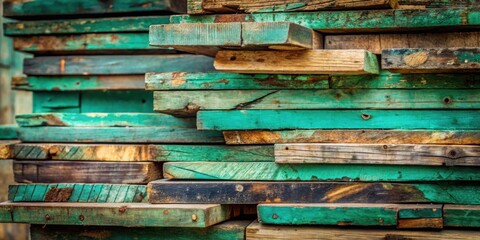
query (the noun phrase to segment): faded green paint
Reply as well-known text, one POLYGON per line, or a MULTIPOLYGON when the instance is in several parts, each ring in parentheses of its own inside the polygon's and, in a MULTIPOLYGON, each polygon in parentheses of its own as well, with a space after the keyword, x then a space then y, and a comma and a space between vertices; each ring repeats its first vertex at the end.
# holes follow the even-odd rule
POLYGON ((467 111, 465 110, 238 110, 236 111, 199 111, 197 115, 197 128, 203 130, 252 130, 267 129, 271 130, 294 129, 403 129, 407 130, 420 129, 451 130, 476 130, 480 129, 480 111, 476 110, 467 111))
POLYGON ((149 152, 154 161, 177 162, 209 161, 228 162, 274 162, 274 150, 273 146, 222 146, 200 145, 188 146, 190 145, 149 145, 149 152))
POLYGON ((16 139, 18 138, 17 134, 18 126, 16 125, 0 125, 0 140, 5 140, 16 139))
POLYGON ((425 204, 420 207, 415 207, 415 205, 411 206, 405 207, 398 210, 398 217, 401 219, 409 219, 430 218, 443 218, 442 205, 437 205, 429 207, 425 207, 425 204))
POLYGON ((258 181, 371 181, 393 181, 397 182, 416 181, 476 181, 480 179, 480 168, 474 167, 455 167, 433 166, 420 166, 366 165, 325 164, 279 165, 273 162, 233 162, 229 163, 217 162, 170 162, 164 164, 164 172, 165 176, 171 179, 221 180, 258 181))
POLYGON ((396 205, 366 204, 283 204, 260 204, 258 207, 258 214, 259 222, 264 224, 287 225, 338 225, 361 226, 397 226, 397 212, 396 205))
POLYGON ((480 210, 479 206, 457 205, 453 207, 449 207, 447 204, 444 208, 444 226, 449 227, 480 227, 480 210))
POLYGON ((12 84, 12 88, 17 90, 38 91, 97 91, 120 90, 145 90, 145 80, 143 75, 120 75, 118 76, 47 76, 49 77, 41 76, 33 76, 22 79, 13 79, 15 80, 12 84))

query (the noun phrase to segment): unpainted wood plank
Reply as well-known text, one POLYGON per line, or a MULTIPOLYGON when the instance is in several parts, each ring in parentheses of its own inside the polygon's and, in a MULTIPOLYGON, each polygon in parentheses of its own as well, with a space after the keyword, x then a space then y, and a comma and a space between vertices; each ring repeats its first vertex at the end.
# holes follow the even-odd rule
POLYGON ((419 165, 476 166, 480 165, 480 149, 478 146, 460 145, 434 145, 412 144, 403 144, 399 145, 393 144, 320 144, 279 144, 275 145, 275 162, 281 164, 378 164, 401 165, 419 165))
MULTIPOLYGON (((19 141, 7 140, 0 140, 0 160, 11 159, 14 157, 14 145, 18 143, 19 143, 19 141)), ((273 147, 272 149, 272 159, 273 157, 273 147)))
POLYGON ((191 204, 198 203, 243 204, 274 203, 387 203, 427 203, 480 204, 480 196, 476 194, 479 189, 477 184, 466 184, 458 182, 441 183, 437 182, 427 183, 409 183, 353 182, 301 182, 297 181, 289 182, 282 181, 278 182, 264 181, 188 181, 184 180, 174 181, 161 180, 148 183, 149 203, 187 203, 191 204))
POLYGON ((13 167, 16 182, 23 183, 94 183, 145 184, 151 181, 159 179, 162 177, 161 165, 156 163, 136 162, 92 162, 84 161, 80 162, 66 161, 15 161, 13 167))
POLYGON ((379 73, 377 58, 374 54, 364 50, 316 50, 294 51, 228 51, 224 50, 217 53, 214 64, 216 70, 231 72, 242 73, 258 73, 281 74, 350 74, 354 75, 375 74, 379 73))
POLYGON ((480 227, 480 206, 472 205, 445 205, 443 209, 444 219, 444 225, 450 227, 476 227, 476 228, 480 227))
POLYGON ((0 204, 0 213, 9 213, 11 217, 10 222, 38 224, 47 225, 76 225, 99 226, 149 227, 181 227, 204 228, 221 222, 230 219, 231 215, 230 207, 216 204, 189 205, 181 204, 155 205, 144 203, 13 203, 8 202, 0 204))
POLYGON ((480 69, 480 48, 430 48, 428 49, 417 48, 413 49, 387 49, 382 51, 382 69, 386 69, 393 72, 410 73, 439 73, 458 72, 462 73, 469 72, 478 72, 480 69))
POLYGON ((447 131, 443 130, 369 130, 350 130, 346 129, 340 130, 326 130, 317 129, 313 130, 295 130, 273 131, 256 130, 252 131, 223 131, 226 143, 233 145, 291 143, 341 143, 364 144, 443 144, 466 145, 476 145, 480 144, 480 135, 479 131, 469 130, 447 131))
POLYGON ((443 224, 444 219, 442 218, 421 218, 417 219, 398 219, 398 223, 397 228, 400 229, 443 229, 444 225, 443 224))

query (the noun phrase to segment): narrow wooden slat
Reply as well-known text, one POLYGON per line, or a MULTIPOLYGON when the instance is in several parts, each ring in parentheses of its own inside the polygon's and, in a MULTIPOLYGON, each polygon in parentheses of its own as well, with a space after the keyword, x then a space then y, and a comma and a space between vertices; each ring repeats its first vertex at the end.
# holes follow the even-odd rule
POLYGON ((480 204, 480 198, 476 192, 480 190, 477 184, 447 183, 442 184, 435 182, 429 184, 423 183, 408 183, 402 184, 398 183, 362 182, 355 183, 349 182, 291 182, 231 181, 170 181, 161 180, 148 183, 149 203, 191 203, 249 204, 268 203, 427 203, 480 204))
POLYGON ((385 69, 396 72, 411 73, 434 73, 457 72, 465 73, 466 72, 480 72, 480 48, 442 48, 420 49, 388 49, 382 51, 382 69, 385 69))
POLYGON ((334 164, 322 165, 314 164, 280 165, 273 162, 231 162, 227 163, 219 162, 169 162, 164 164, 163 169, 165 178, 172 179, 220 180, 257 181, 369 181, 394 181, 398 182, 415 181, 476 181, 480 180, 480 168, 476 167, 455 167, 433 166, 415 166, 407 165, 403 166, 393 165, 356 165, 334 164))
POLYGON ((411 130, 409 131, 395 130, 320 130, 296 130, 274 131, 223 131, 226 143, 235 145, 254 144, 296 143, 343 143, 366 144, 437 144, 476 145, 480 144, 480 133, 476 131, 463 130, 455 131, 429 130, 411 130))
POLYGON ((417 219, 398 219, 398 223, 397 228, 400 229, 443 229, 444 225, 443 224, 443 218, 419 218, 417 219))
POLYGON ((444 222, 445 226, 452 227, 480 227, 480 206, 458 205, 445 205, 443 209, 444 218, 444 222))
MULTIPOLYGON (((20 143, 18 141, 6 140, 0 140, 0 160, 6 159, 10 159, 14 157, 14 144, 20 143)), ((273 157, 273 147, 272 149, 272 159, 273 157)))
MULTIPOLYGON (((21 199, 17 198, 17 193, 9 193, 8 200, 12 202, 85 202, 98 202, 100 191, 104 188, 112 188, 111 184, 77 184, 75 189, 75 187, 64 184, 59 184, 59 186, 51 186, 51 184, 29 184, 25 185, 19 184, 9 186, 10 189, 24 186, 31 192, 29 196, 35 196, 35 198, 31 197, 27 199, 21 199), (82 199, 72 198, 72 196, 82 194, 88 197, 87 199, 82 199)), ((122 197, 124 203, 131 202, 147 202, 148 198, 145 185, 128 185, 118 185, 119 189, 128 189, 134 187, 136 190, 131 198, 122 197)), ((118 198, 119 191, 109 191, 107 195, 117 196, 118 198)), ((123 194, 126 195, 125 191, 123 194)))
POLYGON ((401 165, 416 165, 479 166, 480 164, 480 147, 476 146, 460 145, 423 145, 415 144, 401 145, 379 144, 280 144, 275 146, 275 162, 282 164, 378 164, 401 165))
POLYGON ((409 129, 407 130, 420 129, 451 130, 475 130, 480 129, 480 111, 476 110, 403 110, 238 110, 234 111, 199 111, 197 115, 197 128, 203 130, 262 130, 315 129, 409 129), (284 121, 277 121, 280 119, 284 121))
POLYGON ((411 204, 413 205, 403 205, 399 207, 398 214, 398 218, 401 219, 417 219, 432 218, 434 219, 443 217, 443 213, 442 211, 443 205, 436 205, 432 204, 424 205, 415 204, 417 205, 411 204))
POLYGON ((56 183, 60 182, 65 183, 110 183, 133 184, 144 184, 162 177, 161 166, 155 163, 150 163, 136 162, 132 163, 118 162, 90 162, 86 161, 82 162, 64 161, 15 161, 13 167, 15 181, 21 183, 56 183))
POLYGON ((28 128, 19 128, 19 139, 23 142, 62 143, 89 143, 93 142, 110 143, 224 143, 224 139, 221 132, 213 131, 199 131, 193 128, 172 129, 161 127, 138 127, 134 128, 116 127, 111 127, 107 128, 101 127, 42 127, 28 128))
POLYGON ((480 3, 478 0, 466 0, 468 1, 460 0, 400 0, 398 1, 400 5, 418 5, 430 8, 455 7, 476 6, 480 3))
POLYGON ((186 227, 201 228, 213 225, 229 219, 231 215, 229 207, 216 204, 194 205, 168 204, 170 205, 153 205, 146 203, 10 203, 9 202, 0 204, 0 217, 5 212, 11 214, 11 220, 6 222, 57 225, 76 225, 99 226, 149 227, 186 227))
POLYGON ((216 56, 214 65, 217 70, 241 73, 259 73, 282 74, 354 74, 358 75, 367 74, 378 74, 379 70, 376 56, 371 53, 364 50, 310 50, 306 51, 219 51, 216 56))
POLYGON ((18 129, 18 126, 16 125, 0 125, 0 140, 8 140, 17 139, 18 137, 17 133, 18 129))

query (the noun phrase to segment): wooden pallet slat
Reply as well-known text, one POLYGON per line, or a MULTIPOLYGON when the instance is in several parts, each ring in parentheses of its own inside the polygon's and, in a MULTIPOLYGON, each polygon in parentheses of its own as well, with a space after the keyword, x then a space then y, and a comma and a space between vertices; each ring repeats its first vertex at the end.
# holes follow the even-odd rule
POLYGON ((445 205, 443 209, 444 218, 444 222, 445 226, 452 227, 480 227, 480 207, 472 205, 445 205))
MULTIPOLYGON (((9 159, 13 158, 14 156, 14 144, 19 143, 18 141, 8 140, 0 140, 0 160, 9 159)), ((273 151, 272 152, 272 158, 273 156, 273 151)), ((273 150, 273 148, 271 149, 273 150)))

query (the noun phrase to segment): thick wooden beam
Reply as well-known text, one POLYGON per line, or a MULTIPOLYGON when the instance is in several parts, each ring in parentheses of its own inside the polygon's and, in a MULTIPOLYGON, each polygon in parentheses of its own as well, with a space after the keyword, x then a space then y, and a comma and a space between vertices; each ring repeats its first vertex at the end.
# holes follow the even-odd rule
POLYGON ((382 165, 374 165, 322 164, 302 164, 292 165, 290 164, 280 165, 273 162, 231 162, 227 163, 221 162, 169 162, 164 164, 163 169, 165 178, 172 179, 218 180, 259 181, 329 181, 333 180, 338 181, 380 181, 384 182, 393 181, 397 182, 416 181, 475 181, 480 180, 480 168, 476 167, 446 167, 442 166, 382 165))
POLYGON ((134 15, 139 15, 167 12, 186 13, 186 0, 162 0, 153 2, 146 0, 122 0, 124 1, 114 0, 107 3, 100 0, 92 0, 88 1, 82 0, 56 0, 52 1, 32 0, 5 0, 3 3, 3 11, 5 17, 17 19, 42 19, 54 18, 60 16, 64 17, 68 16, 73 17, 97 16, 134 15))
POLYGON ((364 50, 307 50, 305 51, 219 51, 215 59, 214 65, 217 70, 230 72, 243 73, 259 73, 282 74, 350 74, 354 75, 373 74, 378 74, 379 70, 377 59, 375 55, 364 50))
POLYGON ((216 204, 192 205, 173 204, 163 205, 154 205, 146 203, 11 203, 8 202, 0 204, 0 215, 10 214, 10 219, 0 219, 4 222, 24 223, 48 225, 72 225, 105 226, 142 227, 181 227, 204 228, 221 222, 229 219, 232 215, 229 207, 216 204))
MULTIPOLYGON (((14 157, 14 144, 19 143, 18 141, 8 140, 0 140, 0 160, 11 159, 14 157)), ((273 147, 272 149, 272 159, 273 157, 273 147)))
POLYGON ((169 71, 167 72, 177 71, 202 72, 214 70, 211 57, 195 55, 177 54, 175 55, 116 55, 94 56, 49 56, 37 57, 30 59, 25 59, 24 64, 24 73, 28 75, 37 76, 46 75, 50 76, 55 75, 117 75, 124 74, 133 75, 144 74, 145 72, 162 71, 169 71))
POLYGON ((203 144, 220 143, 224 143, 224 139, 221 132, 213 131, 199 131, 194 128, 184 128, 172 129, 161 127, 137 127, 133 128, 117 127, 60 127, 26 127, 19 129, 19 139, 23 142, 58 143, 90 143, 94 142, 111 143, 172 143, 199 143, 203 144))
POLYGON ((480 129, 480 111, 476 110, 364 110, 236 110, 232 111, 199 111, 197 115, 197 128, 203 130, 262 130, 315 129, 403 129, 407 130, 420 129, 449 130, 476 130, 480 129), (280 119, 284 121, 277 121, 280 119))
POLYGON ((148 198, 145 185, 115 184, 89 184, 73 183, 71 184, 18 184, 9 186, 9 190, 8 201, 13 202, 77 202, 100 203, 120 203, 143 202, 147 202, 148 198))
POLYGON ((468 205, 445 205, 443 209, 444 218, 444 222, 445 226, 452 227, 476 227, 476 228, 480 227, 480 206, 468 205))
POLYGON ((204 203, 237 204, 280 203, 406 203, 425 203, 480 204, 480 197, 477 193, 480 189, 477 184, 451 183, 410 183, 402 184, 398 183, 362 182, 355 183, 351 182, 295 182, 229 181, 170 181, 161 180, 148 183, 149 203, 204 203))
POLYGON ((16 125, 0 125, 0 140, 8 140, 17 139, 18 137, 18 132, 17 134, 18 128, 18 126, 16 125))
POLYGON ((439 144, 476 145, 480 144, 480 135, 479 131, 460 130, 456 131, 428 130, 412 130, 408 131, 396 130, 320 130, 296 130, 274 131, 264 131, 260 130, 254 131, 223 131, 226 143, 234 145, 257 144, 294 143, 343 143, 366 144, 439 144))
POLYGON ((21 183, 90 183, 135 184, 145 184, 151 181, 162 178, 161 164, 156 163, 134 162, 93 162, 85 161, 81 162, 67 161, 14 161, 13 169, 15 181, 21 183))
POLYGON ((470 72, 480 72, 480 48, 448 48, 426 49, 388 49, 382 51, 382 69, 404 73, 434 73, 457 72, 461 73, 470 72))
POLYGON ((412 144, 404 145, 382 144, 279 144, 275 146, 275 162, 282 164, 377 164, 400 165, 436 165, 440 166, 444 165, 451 166, 480 166, 480 146, 458 145, 426 145, 412 144))

